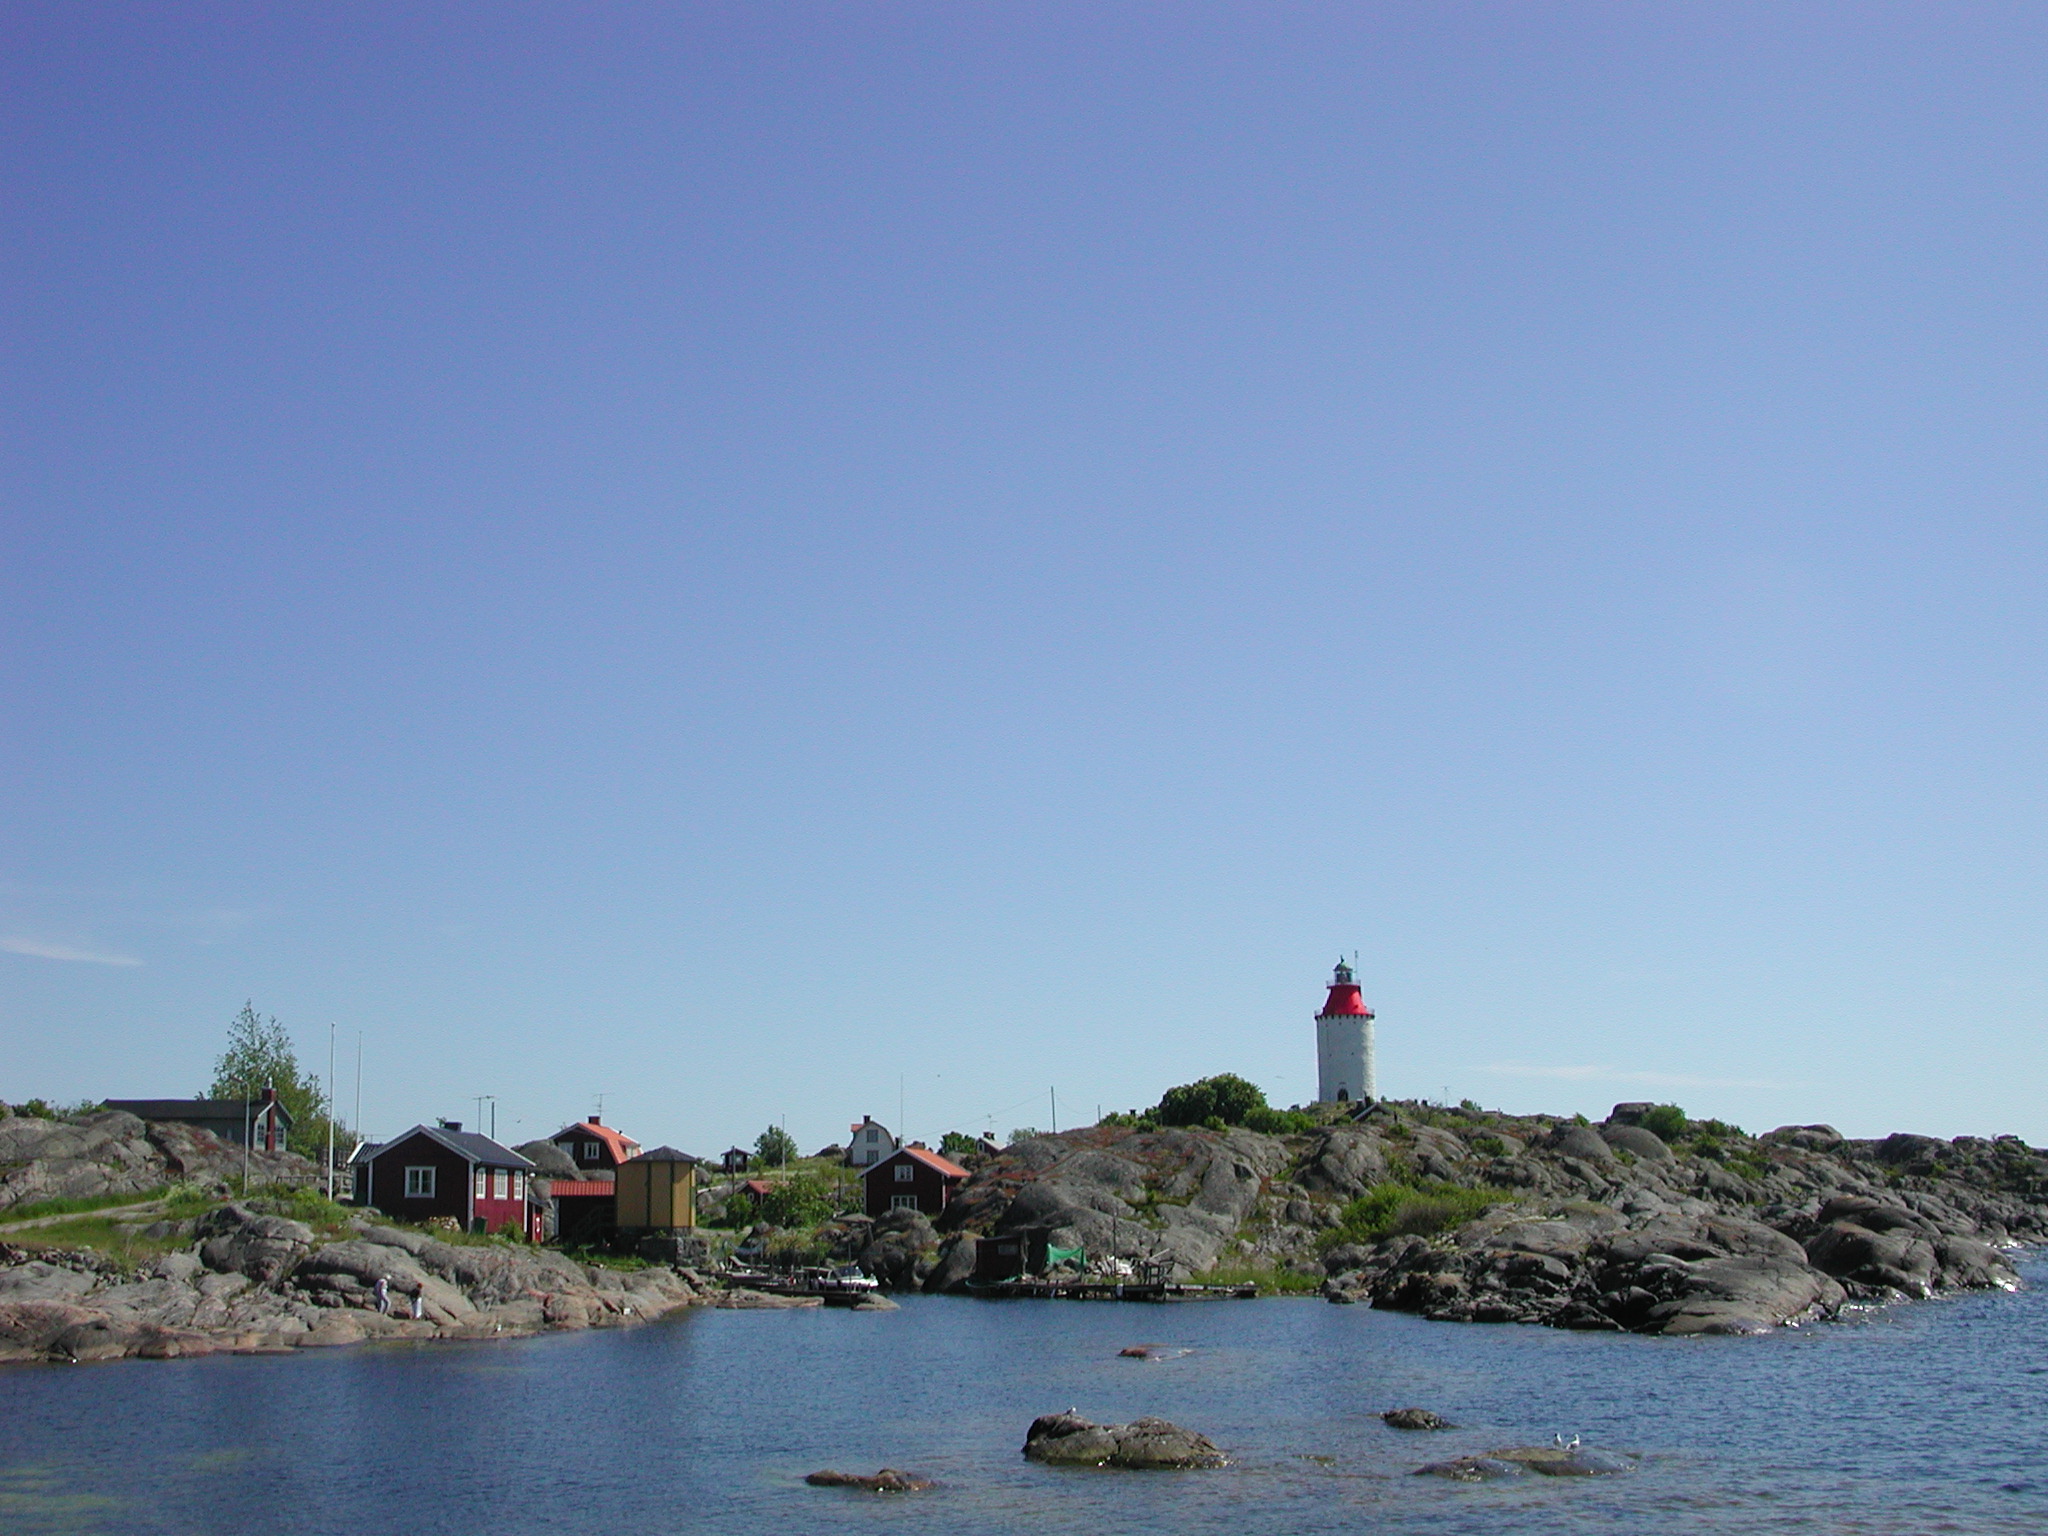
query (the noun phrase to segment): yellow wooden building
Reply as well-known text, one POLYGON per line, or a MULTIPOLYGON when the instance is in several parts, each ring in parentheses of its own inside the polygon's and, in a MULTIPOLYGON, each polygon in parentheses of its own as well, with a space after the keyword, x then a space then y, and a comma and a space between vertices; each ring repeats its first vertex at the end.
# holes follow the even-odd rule
POLYGON ((616 1176, 616 1226, 622 1231, 672 1231, 693 1229, 696 1225, 696 1171, 699 1158, 664 1145, 642 1153, 619 1165, 616 1176))

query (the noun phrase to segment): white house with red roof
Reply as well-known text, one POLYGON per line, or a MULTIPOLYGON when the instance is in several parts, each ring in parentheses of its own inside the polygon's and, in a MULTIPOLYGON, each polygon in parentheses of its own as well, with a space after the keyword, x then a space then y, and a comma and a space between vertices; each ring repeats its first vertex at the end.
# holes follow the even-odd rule
POLYGON ((848 1166, 864 1170, 896 1151, 902 1144, 882 1125, 864 1114, 862 1122, 851 1125, 845 1160, 848 1166))

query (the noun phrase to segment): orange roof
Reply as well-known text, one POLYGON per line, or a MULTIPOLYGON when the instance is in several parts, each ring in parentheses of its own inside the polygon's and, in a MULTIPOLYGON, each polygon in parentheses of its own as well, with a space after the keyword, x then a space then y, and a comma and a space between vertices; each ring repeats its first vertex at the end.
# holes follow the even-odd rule
POLYGON ((964 1179, 969 1177, 968 1171, 939 1154, 921 1146, 912 1145, 900 1148, 897 1152, 881 1159, 862 1172, 864 1178, 901 1155, 915 1159, 945 1177, 964 1179))
POLYGON ((639 1149, 638 1143, 609 1127, 588 1120, 572 1125, 557 1133, 551 1140, 558 1141, 567 1136, 578 1135, 601 1140, 609 1147, 616 1162, 622 1163, 630 1159, 639 1149))

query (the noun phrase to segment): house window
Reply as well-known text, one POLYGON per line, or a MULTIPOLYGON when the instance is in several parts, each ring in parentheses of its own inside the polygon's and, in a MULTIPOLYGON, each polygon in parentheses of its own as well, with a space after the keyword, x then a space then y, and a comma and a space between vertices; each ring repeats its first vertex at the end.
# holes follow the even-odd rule
POLYGON ((891 1197, 891 1210, 908 1209, 913 1210, 917 1209, 917 1200, 915 1195, 907 1194, 898 1194, 891 1197))
POLYGON ((405 1170, 405 1197, 411 1199, 432 1199, 436 1193, 436 1169, 431 1166, 408 1166, 405 1170))
POLYGON ((515 1172, 511 1175, 512 1183, 512 1198, 516 1200, 523 1200, 525 1196, 525 1177, 523 1172, 515 1172))
POLYGON ((894 1177, 896 1182, 910 1182, 914 1180, 916 1171, 912 1165, 906 1163, 897 1165, 894 1170, 894 1177))
POLYGON ((593 1164, 598 1163, 601 1158, 601 1144, 594 1141, 587 1141, 582 1144, 583 1162, 593 1164))
POLYGON ((871 1128, 866 1131, 866 1141, 873 1143, 879 1140, 879 1130, 871 1128))
POLYGON ((509 1197, 509 1173, 504 1170, 494 1170, 492 1176, 492 1198, 503 1201, 509 1197))

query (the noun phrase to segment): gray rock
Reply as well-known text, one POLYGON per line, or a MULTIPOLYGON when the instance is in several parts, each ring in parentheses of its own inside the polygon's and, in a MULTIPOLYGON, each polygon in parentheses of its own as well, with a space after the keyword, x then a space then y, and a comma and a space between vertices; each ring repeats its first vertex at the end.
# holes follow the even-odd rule
POLYGON ((1411 1407, 1383 1412, 1380 1416, 1383 1422, 1396 1429, 1418 1431, 1435 1431, 1451 1429, 1455 1426, 1431 1410, 1411 1407))
POLYGON ((62 1267, 39 1260, 0 1269, 0 1300, 13 1302, 24 1301, 66 1300, 84 1296, 95 1288, 100 1278, 96 1273, 62 1267))
POLYGON ((1051 1464, 1144 1469, 1175 1469, 1219 1467, 1227 1463, 1220 1450, 1206 1437, 1158 1418, 1145 1417, 1123 1425, 1097 1425, 1070 1412, 1040 1416, 1030 1427, 1022 1452, 1027 1458, 1051 1464))
POLYGON ((1430 1475, 1461 1481, 1479 1481, 1518 1476, 1528 1472, 1557 1477, 1603 1476, 1633 1471, 1634 1462, 1616 1453, 1589 1447, 1513 1447, 1431 1464, 1417 1469, 1417 1475, 1430 1475))
POLYGON ((282 1217, 257 1214, 241 1204, 231 1204, 209 1212, 197 1223, 197 1235, 201 1239, 200 1256, 209 1269, 242 1274, 262 1284, 282 1279, 310 1251, 314 1232, 305 1224, 282 1217))
POLYGON ((1648 1161, 1668 1163, 1676 1159, 1668 1144, 1653 1132, 1641 1126, 1625 1124, 1609 1124, 1599 1128, 1599 1136, 1610 1147, 1648 1161))
POLYGON ((1613 1161, 1613 1153, 1607 1141, 1590 1126, 1560 1126, 1551 1139, 1549 1148, 1561 1156, 1596 1165, 1613 1161))

